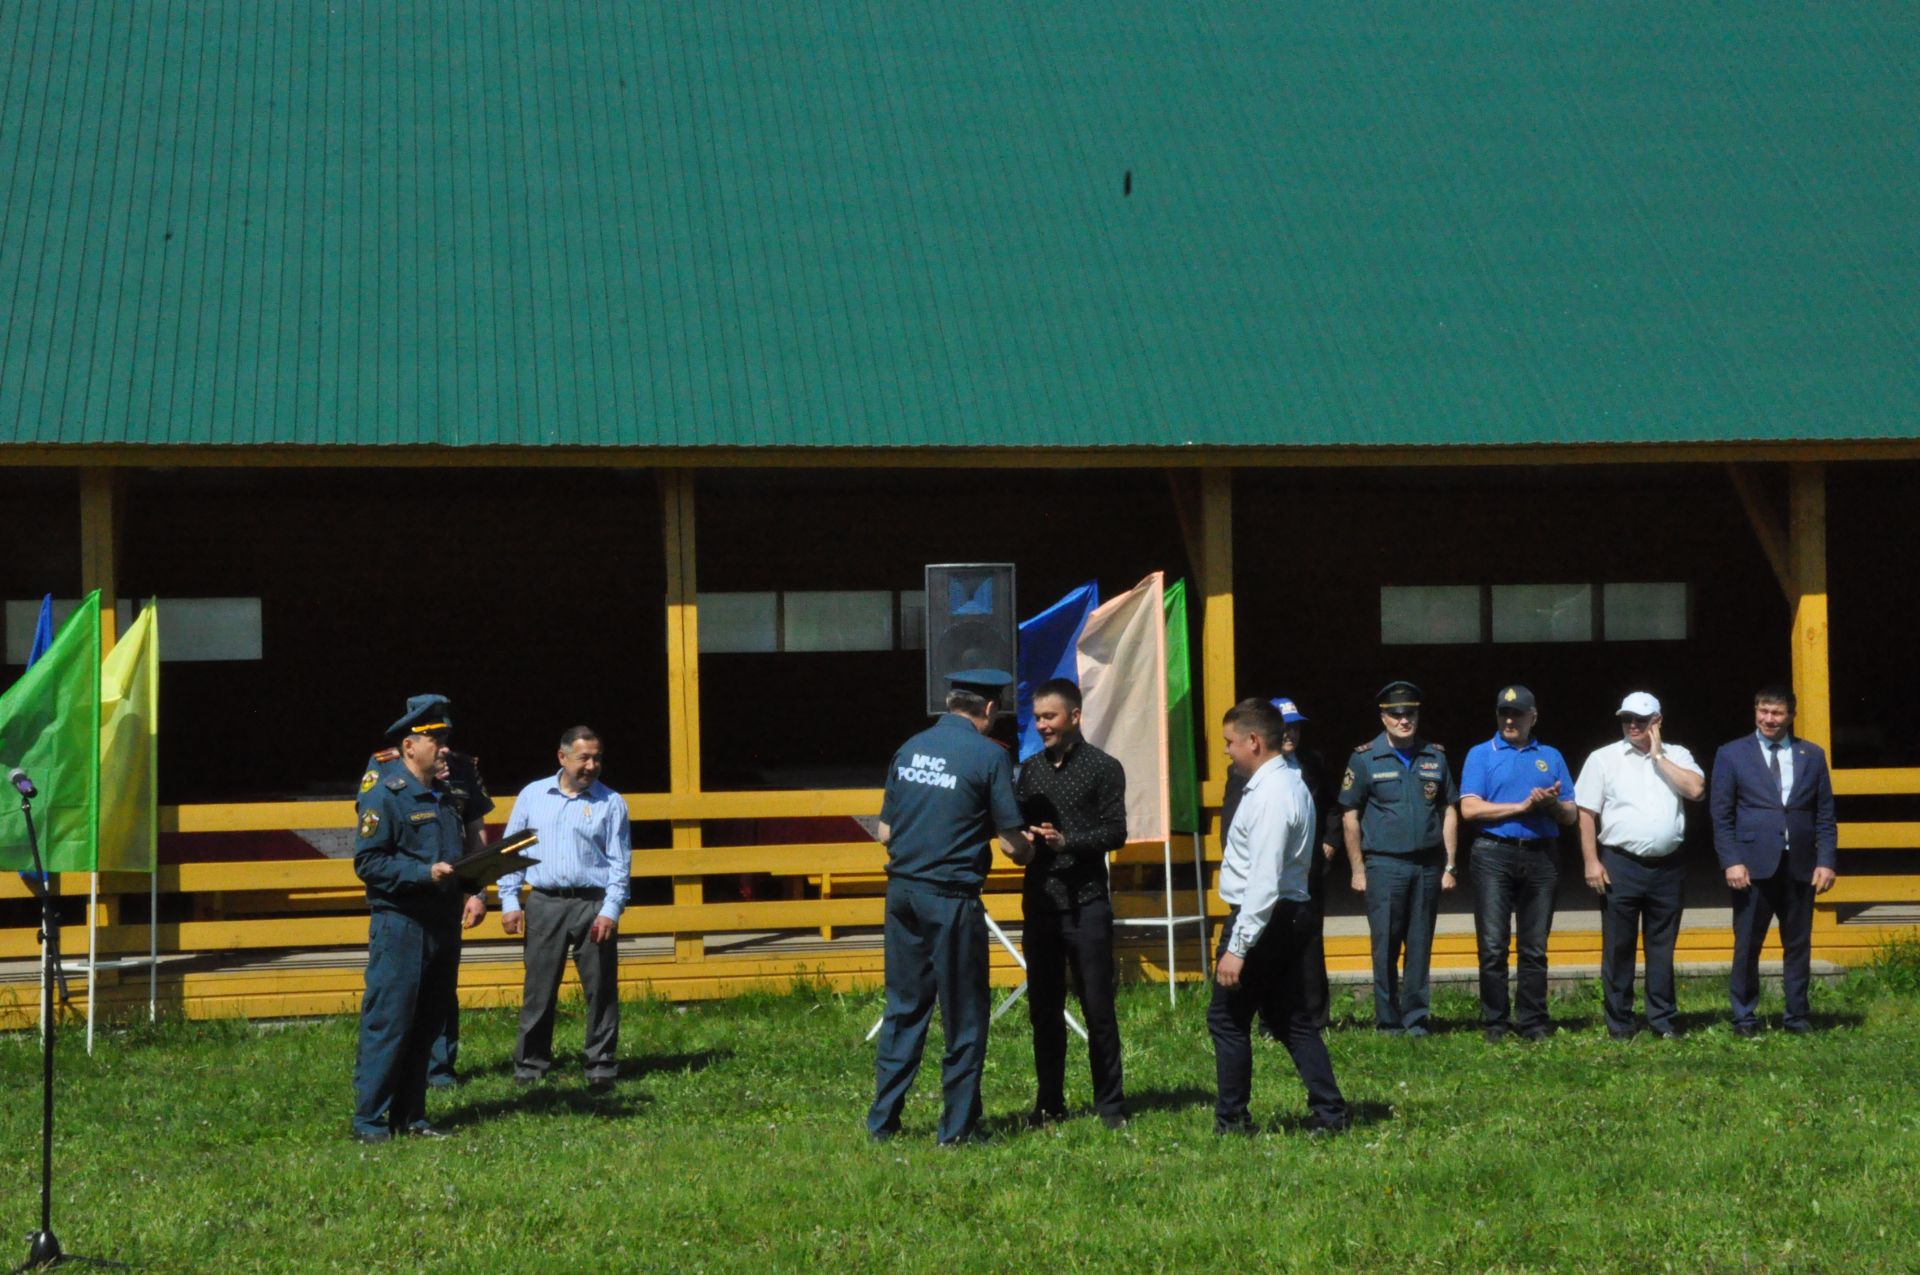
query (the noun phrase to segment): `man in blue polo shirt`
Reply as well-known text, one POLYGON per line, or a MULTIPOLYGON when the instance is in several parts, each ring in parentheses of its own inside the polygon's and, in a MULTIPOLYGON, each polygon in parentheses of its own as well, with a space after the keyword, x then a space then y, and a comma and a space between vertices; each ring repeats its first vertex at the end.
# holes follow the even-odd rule
POLYGON ((884 1142, 899 1131, 901 1113, 919 1066, 933 1007, 940 1004, 947 1045, 942 1068, 943 1110, 936 1135, 943 1146, 974 1140, 981 1113, 980 1088, 989 1020, 988 937, 980 892, 990 866, 995 836, 1015 864, 1026 864, 1034 855, 1013 785, 1013 765, 1007 749, 987 738, 1011 674, 981 669, 949 675, 948 712, 897 750, 887 774, 877 835, 888 851, 884 946, 886 1007, 876 1055, 876 1093, 866 1121, 871 1140, 884 1142))
POLYGON ((1469 869, 1474 885, 1483 1026, 1488 1042, 1499 1042, 1515 1028, 1528 1040, 1544 1039, 1551 1030, 1547 1007, 1547 947, 1558 877, 1556 859, 1560 829, 1578 821, 1573 779, 1560 752, 1531 738, 1538 716, 1534 694, 1524 686, 1510 685, 1499 691, 1496 702, 1497 734, 1469 751, 1462 772, 1460 815, 1474 827, 1469 869), (1518 993, 1510 1006, 1507 964, 1510 938, 1516 937, 1518 949, 1518 993), (1509 1016, 1517 1008, 1517 1025, 1509 1016))

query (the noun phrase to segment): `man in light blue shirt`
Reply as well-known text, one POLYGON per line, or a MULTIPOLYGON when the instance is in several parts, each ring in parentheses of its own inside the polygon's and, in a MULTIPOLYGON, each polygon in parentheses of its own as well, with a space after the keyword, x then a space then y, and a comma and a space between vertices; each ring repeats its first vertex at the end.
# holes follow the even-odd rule
POLYGON ((556 996, 569 952, 574 956, 586 1003, 585 1068, 590 1091, 606 1092, 616 1080, 619 1012, 617 973, 617 926, 629 892, 631 865, 629 818, 624 799, 599 780, 602 763, 601 741, 589 727, 575 726, 560 737, 558 774, 529 784, 517 795, 506 836, 532 829, 540 838, 532 853, 540 861, 526 871, 505 874, 499 882, 505 933, 526 936, 523 1004, 513 1056, 515 1084, 538 1083, 552 1066, 552 1037, 556 996), (519 892, 523 884, 530 888, 523 907, 519 892))
POLYGON ((1308 1096, 1310 1114, 1304 1126, 1312 1133, 1340 1132, 1350 1120, 1306 992, 1312 971, 1301 969, 1320 951, 1321 915, 1309 896, 1309 873, 1315 849, 1315 810, 1296 761, 1282 752, 1283 715, 1267 700, 1249 699, 1236 704, 1225 716, 1223 731, 1228 758, 1248 782, 1225 836, 1218 889, 1231 910, 1220 944, 1207 1023, 1216 1054, 1216 1134, 1251 1133, 1254 1128, 1248 1113, 1252 1074, 1250 1027, 1255 1016, 1286 1045, 1308 1096))

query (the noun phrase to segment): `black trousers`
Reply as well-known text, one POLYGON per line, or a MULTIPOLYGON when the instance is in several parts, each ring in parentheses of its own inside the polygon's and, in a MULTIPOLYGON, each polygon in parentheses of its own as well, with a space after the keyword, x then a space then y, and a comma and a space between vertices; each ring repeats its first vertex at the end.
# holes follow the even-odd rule
POLYGON ((1674 969, 1674 952, 1681 921, 1684 862, 1678 853, 1647 861, 1605 845, 1599 851, 1610 882, 1602 903, 1604 1014, 1610 1032, 1632 1032, 1634 1025, 1634 984, 1636 949, 1644 928, 1646 1017, 1653 1030, 1664 1033, 1675 1030, 1676 999, 1674 969))
POLYGON ((1555 849, 1551 847, 1520 847, 1481 837, 1472 842, 1470 872, 1475 888, 1475 913, 1480 974, 1479 987, 1483 1022, 1487 1027, 1508 1028, 1516 1017, 1520 1032, 1543 1031, 1549 1029, 1547 951, 1558 877, 1555 849), (1510 940, 1518 949, 1516 994, 1509 1000, 1508 956, 1510 940))
MULTIPOLYGON (((1237 1128, 1247 1124, 1252 1080, 1251 1024, 1257 1015, 1266 1031, 1284 1043, 1305 1088, 1312 1117, 1323 1123, 1344 1123, 1348 1111, 1333 1072, 1328 1052, 1303 991, 1311 982, 1309 969, 1321 931, 1320 912, 1312 904, 1283 900, 1277 903, 1264 932, 1247 956, 1238 985, 1230 990, 1214 983, 1207 1019, 1216 1057, 1216 1128, 1237 1128)), ((1240 912, 1233 908, 1222 930, 1216 960, 1227 952, 1227 943, 1240 912)))
POLYGON ((586 1023, 583 1052, 587 1078, 594 1081, 615 1079, 618 1071, 619 993, 617 977, 617 939, 593 944, 587 935, 603 904, 598 898, 556 896, 535 888, 529 890, 525 902, 525 977, 518 1035, 513 1054, 515 1076, 539 1080, 553 1065, 553 1033, 557 994, 570 950, 573 956, 585 999, 586 1023))
POLYGON ((1102 898, 1060 911, 1046 900, 1029 898, 1026 903, 1022 947, 1027 964, 1028 994, 1036 1072, 1036 1110, 1051 1114, 1065 1113, 1064 1080, 1067 1038, 1064 1016, 1069 971, 1080 1001, 1089 1038, 1089 1057, 1095 1108, 1102 1115, 1125 1116, 1121 1045, 1115 1010, 1115 965, 1113 951, 1113 914, 1110 899, 1102 898))
POLYGON ((1757 1025, 1760 994, 1759 966, 1760 952, 1773 918, 1778 917, 1783 959, 1784 1020, 1789 1025, 1808 1022, 1812 924, 1814 896, 1813 883, 1793 880, 1784 861, 1772 877, 1753 880, 1748 889, 1733 891, 1734 958, 1728 981, 1733 1023, 1743 1026, 1757 1025))

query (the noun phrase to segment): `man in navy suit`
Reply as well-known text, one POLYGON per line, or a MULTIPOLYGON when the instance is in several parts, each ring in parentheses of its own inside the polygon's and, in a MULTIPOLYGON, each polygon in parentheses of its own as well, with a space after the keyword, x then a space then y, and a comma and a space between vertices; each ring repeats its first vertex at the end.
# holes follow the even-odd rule
POLYGON ((1734 1033, 1746 1039, 1758 1034, 1759 954, 1772 919, 1777 916, 1783 949, 1784 1029, 1797 1035, 1811 1031, 1808 1002, 1813 898, 1831 888, 1836 878, 1837 840, 1833 793, 1825 754, 1820 747, 1791 735, 1795 696, 1783 687, 1769 685, 1754 695, 1755 732, 1721 746, 1712 767, 1710 804, 1716 853, 1733 894, 1734 954, 1729 986, 1734 1033))

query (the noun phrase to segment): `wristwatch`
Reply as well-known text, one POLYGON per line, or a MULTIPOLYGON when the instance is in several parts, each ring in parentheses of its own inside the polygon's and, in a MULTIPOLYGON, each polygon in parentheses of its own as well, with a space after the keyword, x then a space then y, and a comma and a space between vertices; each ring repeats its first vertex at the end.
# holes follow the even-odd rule
POLYGON ((1457 875, 1456 868, 1453 863, 1448 863, 1444 865, 1443 872, 1447 875, 1457 875))

